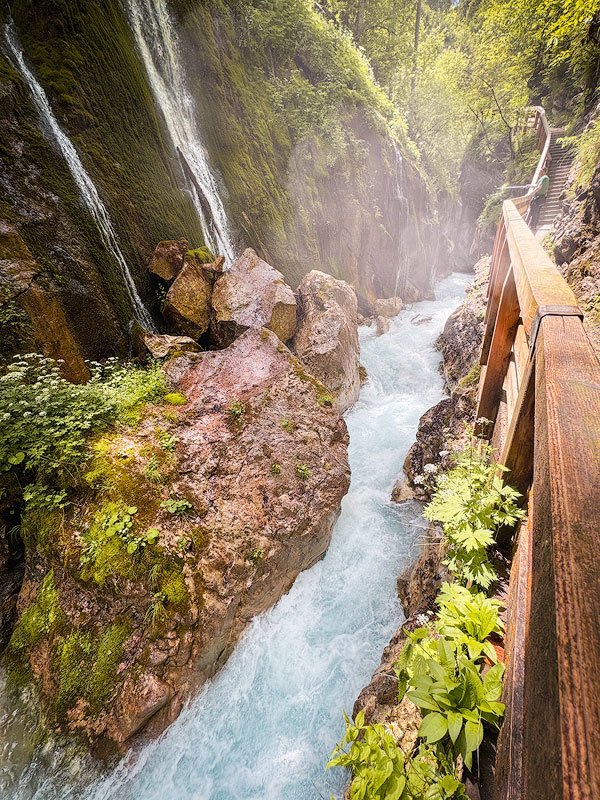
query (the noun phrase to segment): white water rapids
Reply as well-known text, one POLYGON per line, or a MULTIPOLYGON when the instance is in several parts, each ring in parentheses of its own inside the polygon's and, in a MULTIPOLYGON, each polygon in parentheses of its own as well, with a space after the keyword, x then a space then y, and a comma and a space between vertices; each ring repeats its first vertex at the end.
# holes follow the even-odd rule
MULTIPOLYGON (((418 504, 394 505, 389 495, 414 437, 420 415, 444 396, 439 368, 440 356, 433 345, 446 320, 463 297, 468 277, 454 274, 437 285, 437 300, 421 302, 400 312, 387 334, 377 338, 373 328, 361 328, 361 359, 370 376, 355 407, 347 414, 352 480, 326 558, 299 576, 291 590, 276 606, 253 621, 224 668, 189 705, 162 737, 123 761, 115 770, 82 789, 76 763, 63 758, 62 765, 42 754, 6 787, 12 800, 257 800, 316 800, 341 795, 346 777, 341 770, 323 771, 327 758, 343 729, 342 710, 351 712, 354 700, 377 666, 383 649, 403 617, 395 588, 397 574, 416 557, 424 525, 418 504)), ((16 760, 18 745, 7 743, 0 755, 0 773, 16 760)), ((15 712, 11 723, 21 733, 15 712)))
POLYGON ((26 63, 12 24, 6 24, 4 31, 5 39, 12 58, 12 63, 20 73, 30 90, 32 99, 43 123, 56 143, 66 163, 79 190, 82 201, 93 218, 105 247, 117 263, 136 318, 147 330, 155 331, 155 326, 139 295, 134 281, 120 247, 110 217, 94 183, 84 167, 72 142, 60 126, 53 112, 45 92, 26 63))
POLYGON ((156 102, 162 113, 174 148, 180 153, 193 176, 190 189, 196 210, 201 222, 207 243, 213 252, 224 255, 229 263, 235 258, 235 250, 229 229, 226 214, 198 131, 196 106, 188 88, 188 82, 181 55, 179 39, 165 0, 125 0, 133 32, 156 102))

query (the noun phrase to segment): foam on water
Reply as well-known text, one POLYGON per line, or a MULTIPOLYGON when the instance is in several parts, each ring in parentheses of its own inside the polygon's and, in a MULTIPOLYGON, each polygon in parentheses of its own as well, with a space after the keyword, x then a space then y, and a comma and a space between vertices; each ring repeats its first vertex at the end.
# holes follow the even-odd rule
MULTIPOLYGON (((399 571, 415 557, 424 525, 417 502, 398 506, 390 502, 390 492, 415 433, 420 415, 444 396, 439 367, 440 356, 432 346, 450 312, 459 304, 468 281, 464 275, 452 275, 437 286, 437 299, 416 304, 392 321, 389 333, 377 338, 373 328, 361 328, 361 359, 370 376, 357 404, 348 415, 352 481, 326 557, 299 577, 290 591, 274 608, 254 620, 224 668, 189 705, 160 739, 142 749, 82 793, 87 800, 312 800, 341 795, 346 777, 341 770, 323 771, 327 758, 343 729, 342 710, 351 711, 354 700, 377 666, 382 649, 403 617, 394 586, 399 571), (418 325, 412 321, 417 314, 430 319, 418 325)), ((24 792, 23 778, 16 797, 68 798, 69 790, 56 788, 56 780, 37 782, 38 791, 24 792)))

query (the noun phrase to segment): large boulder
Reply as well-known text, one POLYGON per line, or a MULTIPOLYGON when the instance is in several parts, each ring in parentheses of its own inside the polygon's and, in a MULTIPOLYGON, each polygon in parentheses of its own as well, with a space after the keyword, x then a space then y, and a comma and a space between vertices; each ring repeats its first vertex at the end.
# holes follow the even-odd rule
POLYGON ((348 284, 320 271, 311 271, 303 279, 298 289, 299 323, 293 342, 293 349, 309 371, 325 385, 333 396, 338 410, 342 413, 358 399, 360 389, 359 356, 360 352, 357 325, 357 300, 355 292, 348 284))
POLYGON ((216 282, 212 298, 213 318, 211 324, 211 340, 217 347, 224 348, 230 344, 246 330, 264 327, 274 332, 283 342, 287 342, 294 334, 296 327, 296 301, 292 290, 285 282, 283 275, 264 261, 251 249, 247 249, 216 282))
POLYGON ((179 355, 184 352, 196 352, 200 349, 196 341, 189 337, 164 334, 146 334, 143 338, 144 346, 153 358, 160 359, 179 355))
POLYGON ((178 240, 168 240, 159 242, 154 251, 149 267, 149 271, 168 282, 173 281, 182 269, 184 265, 184 260, 189 247, 188 241, 184 239, 178 240))
POLYGON ((175 333, 197 339, 209 329, 211 313, 211 297, 213 285, 211 275, 201 265, 192 260, 186 262, 168 291, 162 311, 163 315, 175 333))
POLYGON ((319 403, 321 388, 271 330, 249 330, 225 350, 186 354, 170 360, 164 369, 173 392, 177 392, 177 405, 147 404, 135 426, 111 430, 93 443, 82 490, 67 508, 23 521, 31 532, 26 551, 26 573, 19 600, 19 618, 7 656, 29 666, 47 707, 64 728, 126 747, 139 731, 155 736, 175 718, 190 695, 225 662, 248 622, 287 592, 300 572, 314 564, 325 552, 349 482, 346 425, 335 409, 319 403))
POLYGON ((392 297, 390 298, 380 298, 375 300, 373 305, 374 307, 374 316, 378 317, 391 318, 397 316, 403 308, 403 302, 401 298, 397 297, 392 297))

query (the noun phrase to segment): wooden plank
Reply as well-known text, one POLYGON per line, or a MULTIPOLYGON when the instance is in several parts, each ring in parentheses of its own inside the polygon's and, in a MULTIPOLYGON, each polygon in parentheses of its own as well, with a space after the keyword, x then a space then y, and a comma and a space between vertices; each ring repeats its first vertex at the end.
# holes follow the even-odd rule
POLYGON ((506 706, 505 717, 500 731, 498 740, 493 800, 522 800, 523 780, 523 708, 525 675, 524 670, 525 663, 524 658, 527 623, 529 612, 529 585, 531 549, 531 524, 526 521, 520 528, 517 547, 512 561, 507 606, 507 614, 505 644, 505 671, 502 700, 506 706))
POLYGON ((481 366, 487 363, 488 356, 497 316, 501 293, 508 272, 510 268, 510 256, 506 239, 504 239, 495 267, 493 280, 491 280, 484 322, 484 331, 480 361, 481 366))
POLYGON ((504 479, 525 497, 531 483, 533 471, 534 443, 534 418, 535 376, 534 362, 529 362, 520 386, 517 400, 509 428, 507 432, 500 462, 506 466, 509 470, 504 479))
POLYGON ((503 212, 507 234, 511 263, 521 310, 521 315, 526 334, 530 334, 539 309, 550 308, 560 308, 562 313, 581 314, 574 294, 541 245, 535 238, 512 201, 504 201, 503 212))
POLYGON ((507 423, 509 425, 515 408, 518 394, 518 379, 515 360, 514 356, 514 352, 511 352, 508 366, 503 386, 503 390, 506 396, 507 412, 507 423))
POLYGON ((529 348, 527 339, 523 325, 521 323, 517 329, 514 342, 513 347, 518 379, 518 385, 520 386, 526 371, 529 359, 529 348))
POLYGON ((598 510, 600 506, 600 366, 578 318, 549 316, 542 320, 536 351, 534 486, 531 586, 531 608, 525 657, 524 736, 524 800, 595 800, 600 796, 600 575, 598 510))
POLYGON ((494 422, 500 399, 500 394, 508 366, 511 350, 519 320, 519 304, 512 270, 509 270, 504 282, 500 299, 497 317, 492 336, 485 374, 481 376, 479 387, 479 396, 477 412, 477 418, 485 418, 494 422))

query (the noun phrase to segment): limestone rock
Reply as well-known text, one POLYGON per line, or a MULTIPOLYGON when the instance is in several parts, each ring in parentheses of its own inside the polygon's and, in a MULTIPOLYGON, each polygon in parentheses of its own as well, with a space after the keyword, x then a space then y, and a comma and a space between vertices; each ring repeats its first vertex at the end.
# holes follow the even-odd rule
POLYGON ((296 327, 296 301, 290 287, 285 283, 283 275, 257 256, 253 249, 248 249, 216 281, 212 298, 213 318, 211 324, 211 339, 214 344, 222 348, 230 344, 246 330, 264 327, 274 332, 283 342, 287 342, 294 334, 296 327))
POLYGON ((149 266, 149 271, 166 281, 170 282, 174 280, 183 268, 186 254, 189 248, 189 244, 187 240, 182 239, 178 240, 171 240, 161 241, 156 247, 149 266))
POLYGON ((53 666, 63 641, 83 636, 93 645, 76 675, 89 674, 98 643, 116 621, 127 632, 121 643, 110 646, 115 665, 102 676, 111 693, 103 699, 101 714, 88 706, 86 678, 56 720, 64 728, 81 731, 92 740, 112 740, 129 746, 138 732, 155 736, 171 722, 191 695, 224 664, 248 622, 287 593, 299 572, 313 565, 325 552, 349 482, 346 425, 335 409, 319 404, 321 388, 272 331, 250 329, 225 350, 189 353, 171 359, 164 368, 172 389, 186 400, 177 410, 149 404, 135 428, 119 428, 102 438, 101 471, 111 479, 86 486, 65 513, 56 546, 42 550, 34 546, 26 551, 26 571, 18 606, 20 615, 37 600, 44 576, 50 575, 61 607, 55 625, 45 630, 27 656, 43 697, 54 710, 61 673, 53 666), (124 508, 135 505, 129 538, 157 530, 159 539, 130 555, 120 533, 111 538, 103 559, 81 568, 82 536, 108 503, 124 508), (184 514, 171 511, 161 504, 175 499, 186 504, 184 514), (163 447, 166 434, 173 446, 167 453, 163 447))
POLYGON ((376 319, 376 333, 378 337, 388 332, 390 328, 390 322, 389 318, 382 316, 378 316, 376 319))
POLYGON ((293 341, 293 349, 309 371, 323 383, 334 397, 338 411, 343 412, 358 399, 360 387, 359 343, 357 325, 357 300, 354 290, 346 283, 319 271, 311 271, 303 279, 298 289, 299 321, 298 329, 293 341))
POLYGON ((403 308, 403 303, 401 298, 397 297, 393 297, 389 298, 379 298, 374 301, 374 316, 390 318, 397 316, 403 308))
POLYGON ((164 358, 185 352, 195 352, 199 351, 199 347, 196 341, 189 337, 164 334, 146 334, 144 337, 144 344, 146 348, 153 357, 158 359, 164 358))
POLYGON ((212 281, 207 272, 200 265, 187 261, 168 291, 163 309, 163 315, 176 333, 196 339, 209 330, 211 305, 212 281))

